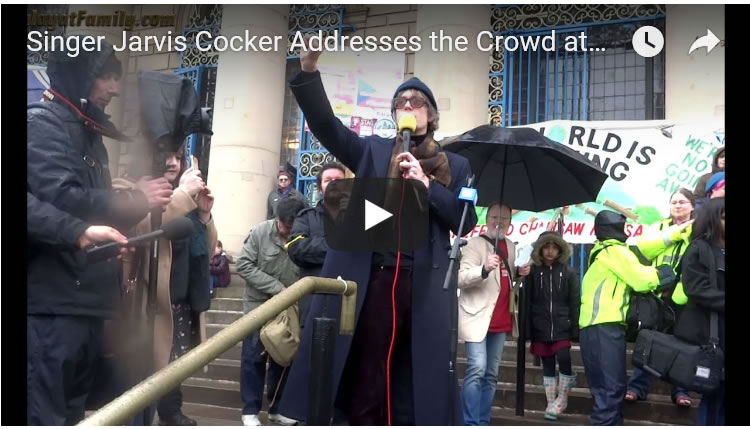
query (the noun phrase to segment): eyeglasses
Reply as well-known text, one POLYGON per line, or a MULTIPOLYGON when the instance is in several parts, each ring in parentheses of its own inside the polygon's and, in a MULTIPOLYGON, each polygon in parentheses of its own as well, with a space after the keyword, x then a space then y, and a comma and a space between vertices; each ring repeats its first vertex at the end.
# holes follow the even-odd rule
POLYGON ((405 107, 407 102, 409 102, 412 108, 420 108, 426 104, 426 99, 422 97, 416 96, 411 98, 401 97, 396 97, 393 101, 393 107, 396 109, 400 109, 405 107))
POLYGON ((671 201, 670 204, 673 205, 686 205, 691 204, 689 201, 685 200, 679 201, 681 200, 676 200, 678 201, 671 201))
POLYGON ((280 177, 279 180, 280 182, 284 182, 289 181, 289 179, 285 177, 280 177))

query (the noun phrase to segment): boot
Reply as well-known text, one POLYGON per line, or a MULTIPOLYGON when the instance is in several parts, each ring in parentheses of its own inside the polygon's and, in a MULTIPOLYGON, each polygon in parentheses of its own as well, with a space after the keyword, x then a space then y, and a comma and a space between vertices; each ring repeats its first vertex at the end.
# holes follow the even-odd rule
POLYGON ((552 407, 551 414, 557 417, 563 413, 567 407, 568 403, 568 397, 571 390, 576 384, 576 374, 568 375, 561 374, 559 376, 559 394, 552 407))
POLYGON ((159 426, 196 426, 197 422, 193 419, 184 415, 181 411, 176 414, 171 416, 165 417, 159 416, 159 426))
POLYGON ((551 413, 553 411, 553 407, 556 397, 557 377, 550 377, 544 376, 543 380, 547 402, 547 407, 545 413, 545 419, 550 420, 557 420, 557 416, 551 413))

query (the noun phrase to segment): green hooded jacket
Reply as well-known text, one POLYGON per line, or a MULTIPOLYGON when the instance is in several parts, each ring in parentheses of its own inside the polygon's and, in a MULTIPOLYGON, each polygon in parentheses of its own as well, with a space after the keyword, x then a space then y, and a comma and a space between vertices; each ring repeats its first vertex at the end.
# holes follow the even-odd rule
POLYGON ((596 241, 590 254, 602 249, 591 263, 583 278, 582 285, 579 324, 581 329, 594 325, 606 323, 618 323, 625 324, 630 298, 629 287, 638 292, 654 291, 660 284, 657 268, 642 265, 635 254, 630 250, 624 242, 616 239, 609 239, 604 241, 596 241))

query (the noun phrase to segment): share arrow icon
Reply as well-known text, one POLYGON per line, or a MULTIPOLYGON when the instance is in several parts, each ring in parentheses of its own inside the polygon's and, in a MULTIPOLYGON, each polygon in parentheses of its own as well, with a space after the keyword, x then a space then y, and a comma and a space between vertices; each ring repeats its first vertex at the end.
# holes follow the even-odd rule
POLYGON ((703 47, 707 47, 707 55, 721 40, 713 34, 711 30, 707 28, 707 34, 695 40, 691 46, 688 55, 692 54, 696 49, 703 47))

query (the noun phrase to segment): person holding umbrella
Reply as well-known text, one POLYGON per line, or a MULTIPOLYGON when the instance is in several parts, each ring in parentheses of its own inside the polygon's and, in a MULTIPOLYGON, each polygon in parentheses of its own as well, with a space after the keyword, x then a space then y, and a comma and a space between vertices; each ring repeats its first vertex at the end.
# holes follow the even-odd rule
MULTIPOLYGON (((499 200, 508 203, 517 209, 539 212, 554 208, 595 200, 608 176, 600 167, 569 147, 554 141, 531 128, 505 128, 488 125, 482 125, 453 138, 443 147, 447 151, 459 154, 467 158, 476 177, 475 183, 478 193, 478 206, 484 206, 500 195, 499 200)), ((525 347, 517 347, 516 390, 516 415, 524 416, 525 359, 525 347)), ((526 311, 519 312, 519 343, 523 344, 527 338, 525 326, 526 311)), ((521 285, 518 292, 518 303, 521 310, 526 307, 526 288, 521 285)))
POLYGON ((487 219, 488 233, 471 239, 463 250, 459 271, 458 286, 461 290, 458 309, 458 337, 465 342, 468 364, 462 387, 464 421, 465 425, 489 425, 492 404, 495 395, 499 366, 506 337, 514 328, 513 316, 516 312, 516 289, 513 285, 515 277, 528 275, 531 267, 527 264, 519 268, 515 267, 515 244, 504 235, 510 225, 512 209, 506 204, 498 202, 489 204, 487 219))

